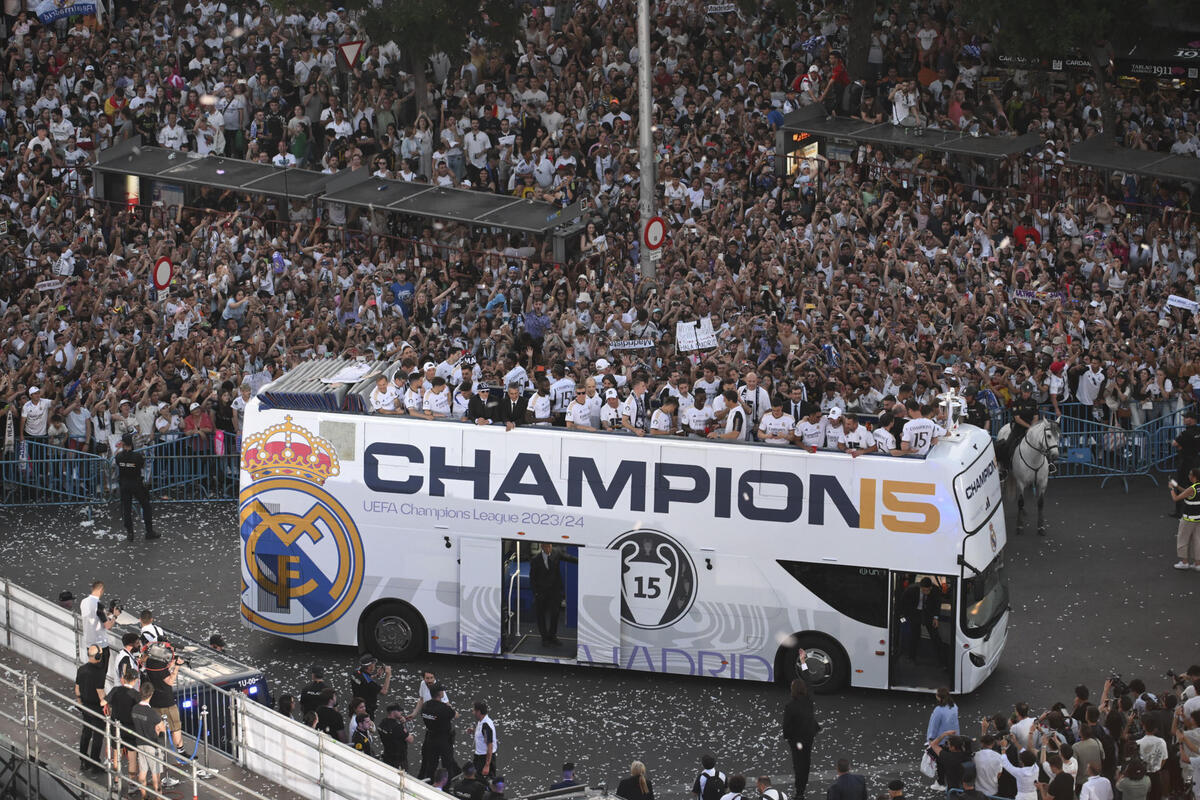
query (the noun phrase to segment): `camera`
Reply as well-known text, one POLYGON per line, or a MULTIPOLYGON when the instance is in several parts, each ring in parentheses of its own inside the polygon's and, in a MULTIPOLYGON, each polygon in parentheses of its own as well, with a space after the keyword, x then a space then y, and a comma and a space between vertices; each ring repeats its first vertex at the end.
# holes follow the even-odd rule
POLYGON ((120 603, 117 599, 112 599, 108 605, 107 614, 110 618, 116 618, 123 610, 123 609, 120 603))
POLYGON ((1108 679, 1111 684, 1113 695, 1115 697, 1123 696, 1128 693, 1128 686, 1123 680, 1120 673, 1113 672, 1108 679))

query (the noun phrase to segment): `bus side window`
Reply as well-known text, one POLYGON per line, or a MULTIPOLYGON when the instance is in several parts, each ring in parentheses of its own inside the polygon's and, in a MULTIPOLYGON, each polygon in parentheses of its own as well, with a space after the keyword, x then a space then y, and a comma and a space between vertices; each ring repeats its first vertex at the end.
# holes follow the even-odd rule
POLYGON ((888 571, 884 569, 779 560, 779 564, 794 578, 817 597, 840 613, 859 622, 881 628, 888 627, 888 571))

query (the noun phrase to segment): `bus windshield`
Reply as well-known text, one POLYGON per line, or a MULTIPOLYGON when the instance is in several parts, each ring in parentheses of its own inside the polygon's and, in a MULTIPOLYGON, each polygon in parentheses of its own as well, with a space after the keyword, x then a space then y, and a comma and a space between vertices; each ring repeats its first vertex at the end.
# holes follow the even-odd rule
POLYGON ((986 634, 993 624, 1008 607, 1009 601, 1007 584, 1003 571, 1003 556, 997 556, 980 574, 964 574, 962 595, 963 617, 963 628, 965 635, 978 637, 986 634))

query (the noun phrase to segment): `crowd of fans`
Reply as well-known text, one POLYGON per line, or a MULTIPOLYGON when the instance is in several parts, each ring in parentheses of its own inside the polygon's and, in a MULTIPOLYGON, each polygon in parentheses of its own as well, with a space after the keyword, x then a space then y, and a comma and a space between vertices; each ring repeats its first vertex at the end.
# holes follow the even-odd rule
MULTIPOLYGON (((1019 701, 1009 710, 965 719, 949 689, 939 689, 925 734, 927 763, 921 769, 934 779, 933 790, 966 800, 983 800, 987 797, 1026 800, 1161 800, 1200 796, 1200 665, 1190 666, 1182 676, 1170 672, 1161 686, 1148 687, 1142 679, 1107 678, 1098 698, 1086 685, 1075 686, 1072 699, 1039 710, 1019 701)), ((520 755, 499 747, 499 734, 485 704, 476 703, 474 717, 463 722, 450 706, 449 693, 430 670, 425 671, 410 711, 404 703, 391 702, 377 713, 381 695, 387 697, 391 674, 378 668, 369 655, 352 678, 346 717, 322 670, 315 668, 297 703, 291 695, 281 698, 280 710, 393 765, 418 774, 461 800, 477 800, 504 780, 492 763, 510 763, 520 755), (453 727, 463 727, 476 755, 457 760, 451 734, 445 756, 437 740, 453 727)), ((828 800, 860 800, 916 796, 925 788, 905 785, 901 775, 860 775, 819 735, 807 743, 817 751, 817 765, 836 762, 836 778, 824 790, 828 800)), ((691 792, 694 800, 787 799, 792 786, 772 785, 772 777, 724 772, 725 765, 711 753, 703 755, 691 792)), ((635 761, 629 775, 619 777, 615 794, 624 800, 653 800, 655 794, 644 762, 635 761)), ((566 763, 562 780, 547 788, 581 786, 573 763, 566 763)), ((810 794, 807 767, 796 778, 796 798, 810 794)), ((589 785, 602 781, 591 775, 589 785)))
POLYGON ((1057 702, 1042 712, 1018 701, 1011 711, 982 717, 974 736, 974 722, 964 723, 948 690, 939 690, 927 732, 929 767, 937 790, 963 790, 964 794, 1051 800, 1113 800, 1162 800, 1200 795, 1200 665, 1193 665, 1181 676, 1169 671, 1163 686, 1149 688, 1141 678, 1126 682, 1117 674, 1106 680, 1098 699, 1085 684, 1076 687, 1070 703, 1057 702))
POLYGON ((877 8, 866 75, 849 75, 843 61, 849 22, 839 3, 802 3, 793 22, 767 4, 759 17, 707 13, 701 2, 656 2, 652 47, 658 198, 671 238, 654 278, 639 274, 634 8, 631 0, 600 0, 524 8, 518 43, 472 38, 468 53, 434 57, 417 83, 395 45, 373 41, 342 88, 332 44, 358 35, 352 15, 328 2, 321 13, 203 2, 117 2, 111 19, 41 23, 28 11, 9 19, 0 102, 0 195, 3 199, 0 292, 1 404, 19 420, 10 435, 105 453, 127 431, 146 441, 185 434, 236 433, 244 398, 300 361, 332 354, 387 357, 407 343, 419 364, 466 351, 494 386, 513 368, 561 370, 581 386, 601 361, 617 363, 620 376, 644 375, 655 398, 671 381, 734 375, 742 390, 753 371, 769 402, 798 393, 812 405, 830 390, 862 414, 903 386, 922 404, 949 387, 978 389, 994 413, 1029 383, 1039 403, 1078 400, 1097 419, 1124 425, 1172 407, 1200 387, 1200 353, 1187 304, 1167 306, 1169 295, 1195 301, 1197 232, 1187 188, 1131 175, 1099 175, 1064 163, 1073 142, 1108 135, 1131 147, 1196 154, 1194 93, 1149 85, 1112 85, 1118 130, 1106 132, 1090 76, 1074 74, 1059 82, 995 68, 987 37, 963 27, 950 3, 877 8), (566 263, 553 262, 546 243, 520 236, 207 189, 182 208, 99 202, 88 166, 102 149, 135 133, 160 146, 336 172, 350 170, 585 206, 588 223, 566 263), (993 164, 943 158, 920 147, 858 150, 849 161, 806 160, 785 180, 776 176, 775 131, 787 112, 817 103, 834 113, 998 136, 1036 131, 1045 145, 993 164), (675 325, 707 316, 716 330, 716 349, 680 354, 675 325), (167 298, 150 297, 149 267, 164 254, 176 264, 177 278, 167 298), (629 340, 650 340, 645 349, 618 349, 629 340), (428 103, 414 95, 427 82, 428 103))

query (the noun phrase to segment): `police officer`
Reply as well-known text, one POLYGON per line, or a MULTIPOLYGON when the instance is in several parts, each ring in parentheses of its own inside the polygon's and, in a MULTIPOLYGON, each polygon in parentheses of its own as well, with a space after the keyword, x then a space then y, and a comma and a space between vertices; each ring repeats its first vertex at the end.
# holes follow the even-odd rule
POLYGON ((966 402, 966 411, 965 422, 990 432, 990 414, 985 404, 978 400, 978 390, 972 385, 965 390, 964 395, 966 402))
MULTIPOLYGON (((1175 482, 1183 487, 1189 485, 1188 473, 1190 469, 1197 466, 1200 459, 1200 425, 1197 425, 1197 413, 1192 406, 1183 412, 1184 428, 1172 442, 1172 446, 1178 451, 1177 468, 1174 478, 1175 482)), ((1180 518, 1184 504, 1180 501, 1175 503, 1175 510, 1171 517, 1180 518)))
POLYGON ((1005 445, 1007 463, 1011 465, 1013 455, 1030 428, 1038 420, 1038 407, 1036 402, 1033 398, 1034 387, 1032 381, 1027 380, 1020 385, 1020 395, 1014 402, 1012 407, 1013 415, 1013 421, 1005 445))
POLYGON ((463 770, 463 774, 453 785, 449 793, 459 800, 482 800, 487 789, 486 784, 478 778, 476 767, 472 764, 465 764, 463 770))
POLYGON ((133 449, 133 433, 126 433, 122 438, 122 445, 115 459, 118 471, 121 508, 128 541, 132 541, 134 537, 132 519, 132 503, 135 498, 141 507, 146 539, 149 540, 159 538, 159 534, 153 530, 149 492, 143 481, 142 474, 144 466, 144 457, 133 449))
POLYGON ((440 763, 448 772, 448 778, 452 779, 459 774, 460 769, 454 758, 453 749, 453 721, 458 715, 445 701, 445 692, 441 684, 435 684, 430 690, 432 700, 423 703, 420 715, 426 728, 426 734, 422 749, 422 763, 419 775, 420 780, 426 780, 432 777, 440 763))

